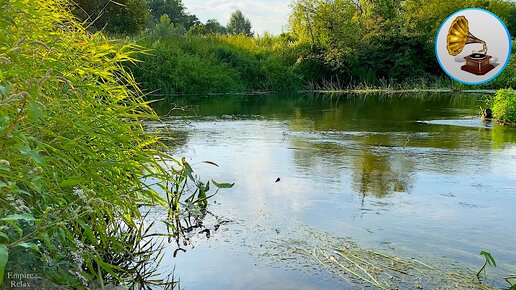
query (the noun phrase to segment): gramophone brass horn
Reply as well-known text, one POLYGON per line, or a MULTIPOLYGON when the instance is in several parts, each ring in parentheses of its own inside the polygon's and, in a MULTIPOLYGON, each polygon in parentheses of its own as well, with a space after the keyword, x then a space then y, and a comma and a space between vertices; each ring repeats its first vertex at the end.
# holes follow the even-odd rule
POLYGON ((483 43, 483 49, 479 53, 487 54, 487 47, 486 42, 476 37, 469 32, 469 27, 468 20, 463 16, 458 16, 452 23, 451 27, 449 29, 447 37, 447 49, 450 55, 455 56, 459 54, 463 49, 466 44, 477 43, 483 43))

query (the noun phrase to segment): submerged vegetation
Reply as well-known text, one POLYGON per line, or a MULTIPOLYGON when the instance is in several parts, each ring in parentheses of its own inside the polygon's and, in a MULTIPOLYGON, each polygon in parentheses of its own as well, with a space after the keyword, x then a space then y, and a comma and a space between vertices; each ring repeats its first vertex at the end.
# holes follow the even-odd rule
MULTIPOLYGON (((322 231, 308 228, 302 228, 304 238, 300 240, 293 238, 285 240, 276 240, 271 242, 267 255, 277 258, 279 263, 287 263, 287 266, 297 268, 316 267, 328 272, 354 288, 371 286, 375 289, 481 289, 485 290, 494 289, 506 282, 512 287, 514 287, 510 280, 514 278, 514 275, 509 275, 502 281, 496 281, 489 279, 480 279, 479 273, 487 265, 497 265, 489 253, 482 251, 481 255, 485 257, 486 261, 479 272, 465 267, 460 267, 445 259, 437 259, 433 261, 422 261, 417 257, 402 258, 398 255, 394 255, 389 251, 363 248, 350 239, 336 237, 322 231)), ((298 233, 291 233, 293 237, 298 233)))
MULTIPOLYGON (((66 9, 68 2, 63 0, 43 1, 0 1, 0 154, 0 284, 11 286, 7 273, 30 274, 30 287, 43 287, 82 289, 119 283, 147 288, 154 283, 173 285, 173 281, 161 280, 155 277, 154 259, 159 259, 159 245, 148 240, 154 234, 141 209, 158 206, 168 211, 167 219, 174 221, 184 208, 183 204, 204 208, 209 197, 209 185, 198 181, 186 160, 178 161, 165 153, 165 148, 158 138, 145 132, 142 125, 142 120, 158 118, 144 99, 131 74, 121 64, 125 62, 135 62, 132 55, 140 49, 133 45, 110 41, 101 32, 89 34, 66 9), (191 186, 190 198, 184 199, 191 186)), ((175 237, 180 234, 175 227, 169 227, 168 236, 175 237)), ((212 182, 215 186, 226 187, 231 185, 212 182)))

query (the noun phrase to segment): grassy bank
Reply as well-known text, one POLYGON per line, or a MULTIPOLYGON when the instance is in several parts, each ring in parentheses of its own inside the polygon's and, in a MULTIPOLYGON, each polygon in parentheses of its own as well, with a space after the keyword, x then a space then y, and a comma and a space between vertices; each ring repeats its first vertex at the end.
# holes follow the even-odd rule
MULTIPOLYGON (((142 61, 129 66, 137 80, 147 93, 162 95, 177 94, 197 94, 276 91, 285 92, 292 92, 304 90, 317 91, 388 91, 428 89, 432 90, 441 89, 457 91, 471 89, 494 89, 516 87, 516 61, 513 57, 505 71, 493 81, 485 85, 467 86, 452 80, 441 72, 437 71, 433 74, 426 73, 422 75, 417 74, 399 79, 370 78, 359 70, 350 72, 333 69, 325 60, 323 56, 317 56, 313 49, 302 43, 290 39, 285 35, 280 36, 248 37, 243 36, 213 35, 199 36, 195 35, 158 37, 153 34, 147 34, 132 41, 145 48, 146 52, 136 56, 142 61)), ((355 64, 356 68, 360 68, 361 64, 355 64)))
POLYGON ((266 38, 254 38, 239 36, 209 35, 211 36, 184 36, 157 38, 147 37, 137 41, 139 45, 149 49, 148 53, 139 55, 141 61, 131 68, 137 80, 147 92, 155 92, 161 94, 177 94, 264 91, 285 91, 296 90, 302 87, 304 77, 301 70, 296 63, 295 51, 286 44, 277 46, 277 40, 269 43, 266 38))

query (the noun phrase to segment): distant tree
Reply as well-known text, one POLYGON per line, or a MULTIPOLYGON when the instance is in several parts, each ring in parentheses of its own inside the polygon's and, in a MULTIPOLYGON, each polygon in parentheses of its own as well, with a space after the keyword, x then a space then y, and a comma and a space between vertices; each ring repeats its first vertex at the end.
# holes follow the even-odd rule
POLYGON ((516 37, 516 9, 514 6, 510 11, 507 21, 507 24, 510 35, 511 33, 512 38, 516 37))
POLYGON ((233 34, 243 34, 247 36, 252 36, 253 34, 251 31, 251 25, 250 20, 246 18, 240 10, 237 10, 232 13, 228 23, 227 25, 227 29, 228 33, 233 34))
POLYGON ((201 23, 199 23, 194 25, 187 31, 187 35, 205 35, 209 34, 209 32, 205 24, 201 23))
POLYGON ((144 29, 149 19, 149 7, 145 1, 137 0, 119 0, 115 1, 109 0, 75 0, 71 11, 81 20, 91 23, 90 28, 97 30, 104 29, 109 32, 116 33, 134 34, 144 29))
POLYGON ((171 21, 167 14, 165 14, 160 17, 160 21, 155 26, 151 32, 151 33, 154 37, 163 38, 164 38, 183 35, 185 31, 184 27, 180 26, 176 27, 175 26, 171 21))
POLYGON ((225 34, 227 31, 226 27, 225 27, 219 23, 216 19, 209 19, 206 23, 206 28, 209 33, 220 34, 225 34))
POLYGON ((191 27, 200 22, 196 16, 188 14, 182 0, 147 0, 150 11, 151 16, 154 22, 157 23, 162 15, 168 15, 169 18, 174 25, 182 25, 187 31, 191 27))
POLYGON ((219 34, 225 34, 226 32, 226 28, 219 23, 216 19, 210 19, 205 23, 207 24, 200 23, 196 24, 189 29, 188 32, 189 35, 198 35, 219 34))

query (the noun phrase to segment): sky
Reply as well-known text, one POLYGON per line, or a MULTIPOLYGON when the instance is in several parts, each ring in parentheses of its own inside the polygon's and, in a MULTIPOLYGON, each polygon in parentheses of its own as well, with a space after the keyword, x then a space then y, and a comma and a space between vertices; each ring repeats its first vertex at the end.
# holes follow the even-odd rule
POLYGON ((290 6, 292 0, 204 0, 182 0, 189 13, 194 14, 204 23, 209 19, 216 19, 225 26, 232 12, 238 9, 251 21, 252 29, 256 33, 261 34, 268 32, 277 35, 286 30, 286 26, 288 22, 288 18, 290 13, 290 6))

